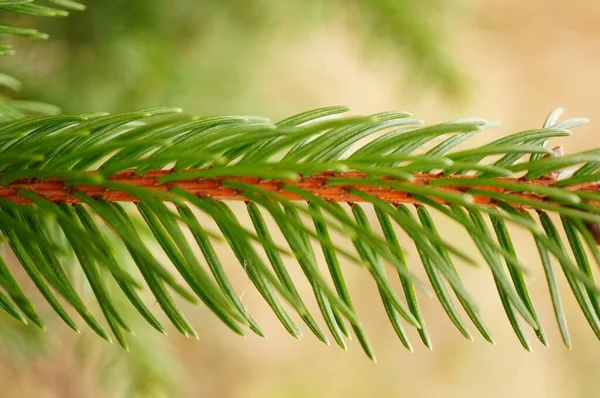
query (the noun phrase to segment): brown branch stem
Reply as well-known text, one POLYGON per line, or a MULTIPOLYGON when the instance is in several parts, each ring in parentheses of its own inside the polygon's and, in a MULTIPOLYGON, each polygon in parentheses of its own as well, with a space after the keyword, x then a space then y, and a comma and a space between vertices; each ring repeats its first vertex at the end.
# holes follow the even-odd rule
MULTIPOLYGON (((359 202, 364 201, 351 193, 355 188, 390 203, 420 203, 410 193, 388 187, 365 184, 345 185, 330 185, 328 180, 338 178, 358 180, 365 178, 365 174, 358 172, 335 173, 331 172, 323 172, 304 177, 298 180, 269 180, 253 177, 219 177, 183 180, 161 183, 159 178, 172 172, 168 170, 154 170, 138 176, 134 171, 124 171, 107 178, 110 182, 147 188, 163 192, 170 192, 175 186, 197 196, 207 196, 218 200, 239 201, 247 200, 239 190, 224 186, 225 181, 235 181, 253 185, 293 200, 304 200, 299 195, 283 190, 284 185, 295 186, 329 201, 342 202, 359 202)), ((31 202, 19 194, 19 190, 25 189, 54 202, 79 203, 78 199, 72 193, 78 191, 95 198, 102 198, 115 202, 134 202, 140 200, 125 191, 109 189, 102 186, 84 185, 76 185, 68 186, 63 180, 54 178, 24 179, 15 181, 0 189, 0 197, 14 202, 27 204, 31 202)), ((463 192, 471 188, 496 192, 510 193, 512 195, 537 201, 546 201, 544 197, 529 193, 517 193, 502 188, 459 184, 440 188, 455 192, 463 192)), ((554 186, 557 182, 549 177, 527 181, 514 178, 501 178, 506 181, 519 182, 533 185, 554 186)), ((418 174, 410 184, 426 186, 433 180, 442 176, 434 174, 418 174)), ((600 183, 589 183, 570 187, 569 190, 594 192, 600 190, 600 183)), ((491 198, 483 196, 474 196, 476 203, 493 206, 495 201, 491 198)), ((456 175, 443 177, 459 179, 471 179, 477 177, 456 175)), ((383 178, 387 180, 395 181, 390 178, 383 178)))

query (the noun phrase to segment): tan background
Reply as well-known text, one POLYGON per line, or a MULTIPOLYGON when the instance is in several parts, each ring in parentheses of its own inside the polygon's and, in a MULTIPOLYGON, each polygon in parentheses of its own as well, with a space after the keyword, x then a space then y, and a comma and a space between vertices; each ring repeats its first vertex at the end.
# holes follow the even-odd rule
MULTIPOLYGON (((471 326, 476 339, 473 343, 464 340, 450 323, 434 298, 420 298, 434 345, 432 353, 421 345, 415 332, 410 334, 416 349, 412 355, 403 348, 391 330, 368 274, 350 264, 344 264, 361 315, 378 354, 377 366, 367 360, 354 340, 350 344, 348 352, 321 344, 305 330, 304 339, 295 342, 284 331, 251 288, 243 298, 269 335, 269 339, 235 337, 205 310, 185 307, 200 335, 200 341, 185 340, 170 329, 169 343, 181 363, 176 365, 179 387, 183 397, 409 397, 598 397, 597 374, 600 364, 600 344, 593 336, 562 279, 561 284, 573 340, 573 351, 566 350, 561 344, 535 248, 528 237, 515 233, 520 258, 534 270, 530 282, 534 302, 551 341, 550 349, 542 346, 530 335, 535 353, 524 351, 511 330, 485 266, 474 270, 460 267, 467 284, 480 303, 484 317, 497 340, 496 346, 485 343, 471 326)), ((500 121, 504 124, 484 139, 508 132, 540 126, 548 111, 558 105, 565 106, 568 116, 588 116, 592 124, 576 130, 575 136, 563 142, 567 152, 592 148, 600 144, 597 115, 600 92, 600 2, 592 0, 562 1, 474 0, 462 6, 449 45, 460 67, 468 72, 471 95, 459 105, 429 89, 418 92, 420 88, 397 82, 408 80, 397 58, 381 55, 371 60, 349 37, 345 24, 333 22, 293 41, 272 39, 260 53, 264 63, 256 87, 274 117, 332 104, 349 104, 360 114, 395 109, 409 110, 430 123, 463 116, 477 116, 500 121)), ((111 397, 110 383, 121 383, 113 378, 98 385, 97 357, 104 348, 103 344, 80 359, 81 340, 55 323, 47 333, 50 343, 46 353, 33 360, 20 362, 0 353, 0 397, 111 397)), ((451 224, 439 227, 457 244, 468 238, 451 224)), ((247 281, 238 274, 237 287, 243 291, 247 281)), ((414 250, 409 257, 413 267, 419 267, 414 250)), ((234 271, 237 265, 232 261, 227 265, 234 271)), ((95 339, 88 332, 84 338, 95 339)))

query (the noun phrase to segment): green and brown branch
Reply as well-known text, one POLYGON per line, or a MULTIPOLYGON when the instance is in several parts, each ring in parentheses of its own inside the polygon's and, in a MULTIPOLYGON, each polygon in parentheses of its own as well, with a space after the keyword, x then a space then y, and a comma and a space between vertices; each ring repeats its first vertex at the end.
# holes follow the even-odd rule
MULTIPOLYGON (((572 135, 570 129, 587 121, 580 118, 558 121, 559 111, 553 111, 542 128, 506 135, 468 150, 460 147, 495 124, 479 119, 464 119, 426 127, 405 112, 386 112, 366 117, 336 118, 346 107, 329 107, 298 114, 275 124, 262 117, 211 116, 201 117, 180 114, 178 110, 161 108, 116 115, 98 114, 42 116, 0 122, 0 230, 6 243, 46 300, 71 328, 79 330, 75 320, 55 295, 59 295, 100 336, 109 340, 109 334, 86 306, 61 265, 65 256, 76 259, 116 340, 126 348, 129 328, 105 285, 112 277, 135 309, 160 333, 166 329, 144 302, 142 290, 147 288, 173 326, 188 337, 199 335, 176 304, 173 293, 185 301, 201 301, 235 333, 265 334, 232 286, 213 244, 224 239, 254 286, 287 331, 296 338, 302 333, 288 311, 296 312, 316 338, 328 344, 329 338, 304 303, 288 271, 288 261, 296 262, 309 282, 330 335, 341 348, 352 332, 370 358, 375 357, 345 282, 341 259, 362 265, 377 287, 390 322, 404 346, 413 349, 404 328, 415 327, 426 346, 431 344, 416 292, 433 292, 458 330, 470 340, 473 336, 456 308, 455 298, 485 340, 494 340, 460 275, 458 262, 476 262, 466 251, 438 232, 435 222, 441 216, 463 226, 489 267, 508 318, 523 347, 531 349, 522 321, 529 326, 544 345, 548 343, 528 291, 526 275, 530 268, 521 263, 511 239, 512 226, 529 231, 539 251, 561 335, 567 347, 571 344, 552 264, 556 260, 593 331, 600 337, 600 298, 592 263, 600 264, 595 227, 600 223, 599 191, 600 149, 558 157, 547 146, 549 140, 572 135), (416 249, 430 284, 423 282, 409 269, 404 252, 410 244, 416 249), (247 229, 229 206, 228 201, 244 201, 253 226, 247 229), (401 299, 391 282, 391 270, 398 274, 406 300, 401 299), (559 215, 567 240, 560 235, 550 214, 559 215), (132 265, 127 267, 113 255, 116 249, 132 265), (165 264, 154 257, 157 247, 169 261, 165 264), (208 217, 219 232, 209 230, 201 217, 208 217), (325 264, 318 264, 315 249, 323 251, 325 264), (373 208, 378 220, 369 220, 365 208, 373 208), (285 243, 274 240, 273 232, 280 233, 285 243)), ((0 262, 0 306, 18 320, 44 324, 4 263, 0 262)))

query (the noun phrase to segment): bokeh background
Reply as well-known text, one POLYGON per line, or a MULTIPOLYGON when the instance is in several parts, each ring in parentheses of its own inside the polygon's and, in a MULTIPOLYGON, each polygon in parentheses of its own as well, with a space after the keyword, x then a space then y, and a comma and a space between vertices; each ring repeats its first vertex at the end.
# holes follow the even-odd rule
MULTIPOLYGON (((50 42, 17 41, 17 56, 1 59, 3 69, 26 83, 19 97, 56 103, 67 112, 124 111, 156 106, 177 106, 196 114, 259 114, 277 119, 315 107, 338 104, 350 105, 356 115, 389 110, 407 110, 431 123, 472 115, 502 121, 502 126, 488 133, 484 141, 508 132, 540 126, 549 110, 558 105, 566 107, 568 116, 589 116, 593 122, 562 143, 568 152, 600 146, 596 117, 600 95, 600 3, 595 0, 560 1, 476 0, 181 0, 174 2, 155 0, 89 0, 87 11, 62 19, 16 18, 21 25, 36 27, 51 34, 50 42)), ((434 298, 420 297, 434 345, 433 352, 420 345, 416 333, 412 334, 415 353, 406 352, 394 335, 368 274, 352 264, 344 264, 357 307, 378 354, 378 364, 370 363, 354 340, 347 351, 322 345, 308 333, 298 342, 289 337, 247 282, 232 256, 229 267, 244 301, 269 335, 269 340, 233 335, 203 308, 184 307, 201 336, 199 341, 187 340, 171 330, 168 337, 160 336, 139 321, 130 354, 107 344, 86 331, 80 337, 65 329, 41 302, 40 307, 51 327, 44 334, 0 316, 0 397, 367 397, 591 397, 598 396, 597 375, 600 364, 600 347, 562 280, 561 285, 574 344, 570 352, 561 344, 537 254, 529 237, 514 231, 521 259, 534 271, 529 281, 535 305, 551 339, 550 349, 540 345, 531 333, 534 353, 525 352, 513 335, 487 269, 460 269, 498 343, 493 347, 477 335, 475 342, 466 341, 451 324, 434 298)), ((453 225, 440 221, 439 229, 472 251, 468 237, 453 225)), ((418 270, 417 255, 409 247, 409 262, 418 270)))

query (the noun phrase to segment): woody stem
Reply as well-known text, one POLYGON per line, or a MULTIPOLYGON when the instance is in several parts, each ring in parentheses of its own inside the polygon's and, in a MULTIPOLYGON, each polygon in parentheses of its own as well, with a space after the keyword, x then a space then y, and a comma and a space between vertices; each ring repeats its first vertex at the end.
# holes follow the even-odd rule
MULTIPOLYGON (((292 200, 306 200, 297 194, 286 190, 284 186, 295 186, 328 201, 341 202, 360 202, 364 200, 352 194, 353 190, 358 190, 393 204, 404 203, 420 203, 410 192, 395 188, 390 184, 374 185, 372 177, 367 182, 365 173, 357 172, 336 173, 332 172, 321 172, 295 180, 267 179, 256 177, 220 177, 185 179, 161 183, 161 177, 168 175, 170 170, 156 170, 140 175, 130 170, 117 173, 107 178, 106 182, 95 185, 87 185, 83 184, 69 185, 63 180, 56 178, 32 179, 20 179, 0 188, 0 198, 19 203, 31 203, 20 194, 20 190, 27 190, 47 199, 59 203, 80 203, 73 193, 80 192, 94 198, 101 198, 114 202, 135 202, 141 200, 125 190, 110 188, 122 184, 167 193, 176 187, 197 196, 207 196, 218 200, 243 201, 248 200, 240 190, 226 186, 228 181, 242 182, 280 195, 284 198, 292 200), (352 180, 353 184, 344 184, 334 183, 337 179, 352 180), (359 180, 365 180, 364 184, 359 180)), ((532 193, 518 192, 496 187, 469 184, 461 185, 459 181, 478 177, 465 175, 443 176, 435 174, 416 174, 413 181, 382 178, 386 182, 400 182, 422 187, 430 185, 432 181, 441 177, 458 180, 446 186, 435 188, 455 192, 465 192, 472 188, 493 192, 507 193, 511 195, 536 201, 547 201, 544 197, 532 193)), ((498 178, 504 181, 551 187, 556 185, 556 180, 545 178, 533 180, 524 180, 517 178, 498 178)), ((568 188, 573 191, 595 192, 600 190, 600 183, 586 183, 568 188)), ((484 205, 495 206, 495 199, 482 195, 473 195, 476 203, 484 205)), ((524 209, 528 206, 516 206, 524 209)))

